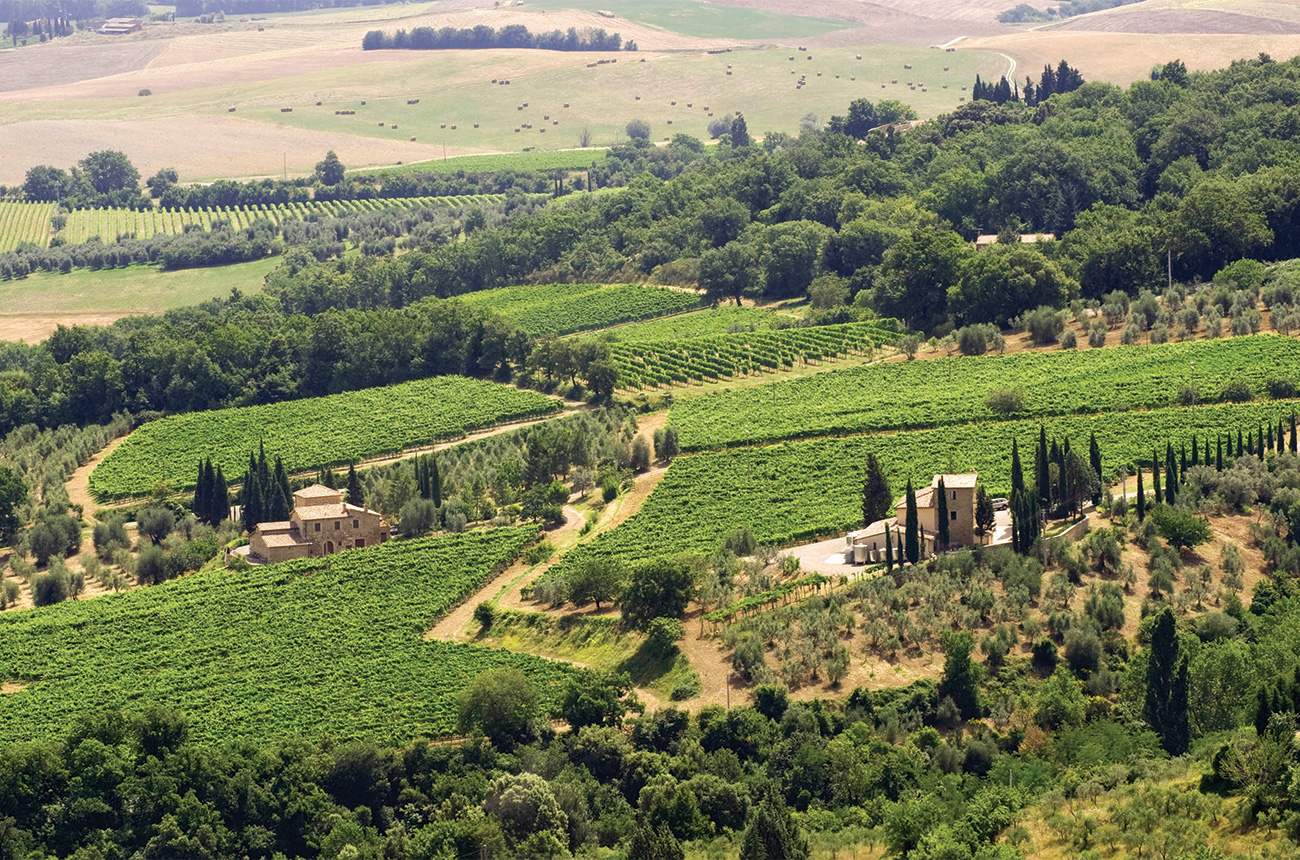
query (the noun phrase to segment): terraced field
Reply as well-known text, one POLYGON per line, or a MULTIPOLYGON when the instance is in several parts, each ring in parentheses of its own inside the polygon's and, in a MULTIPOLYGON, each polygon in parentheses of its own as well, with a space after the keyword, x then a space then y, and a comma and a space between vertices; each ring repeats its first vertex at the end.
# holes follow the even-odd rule
POLYGON ((889 363, 822 373, 809 377, 677 403, 669 419, 679 427, 685 450, 837 434, 931 427, 1003 418, 1167 407, 1186 389, 1195 389, 1197 403, 1220 401, 1229 383, 1245 384, 1253 397, 1269 397, 1270 381, 1295 384, 1300 363, 1300 341, 1273 334, 1174 344, 889 363), (1008 415, 990 403, 991 393, 1018 391, 1020 406, 1008 415))
POLYGON ((292 739, 367 738, 386 744, 454 731, 458 694, 483 669, 510 664, 527 672, 547 699, 567 669, 561 664, 510 652, 420 639, 433 622, 510 561, 537 534, 536 528, 515 528, 409 541, 238 572, 219 570, 96 600, 68 602, 42 610, 0 614, 0 678, 26 684, 24 689, 0 695, 0 743, 44 739, 64 731, 82 715, 155 702, 187 715, 193 737, 201 743, 224 743, 238 739, 261 743, 292 739))
MULTIPOLYGON (((677 457, 642 509, 626 523, 567 554, 561 563, 561 571, 592 555, 613 555, 630 561, 682 552, 712 554, 726 532, 747 526, 761 543, 785 544, 861 526, 861 488, 868 454, 875 452, 895 495, 901 495, 909 478, 918 486, 928 486, 935 473, 975 470, 990 493, 997 495, 1009 492, 1012 439, 1018 440, 1023 457, 1038 440, 1039 419, 973 424, 917 431, 788 442, 773 446, 741 448, 677 457)), ((1121 466, 1149 460, 1153 446, 1163 451, 1166 441, 1190 447, 1192 437, 1213 443, 1216 433, 1252 432, 1262 424, 1289 421, 1300 409, 1300 401, 1278 401, 1253 404, 1204 406, 1112 414, 1048 417, 1041 422, 1050 436, 1069 440, 1085 450, 1090 433, 1096 433, 1107 478, 1117 475, 1121 466)), ((1032 471, 1032 458, 1025 459, 1026 467, 1032 471)))
POLYGON ((643 285, 590 285, 558 284, 554 285, 516 286, 471 293, 460 297, 462 301, 506 317, 531 334, 566 334, 603 328, 629 321, 650 319, 676 313, 699 306, 701 297, 693 292, 643 285))
POLYGON ((620 367, 619 386, 628 390, 717 381, 751 374, 772 373, 799 365, 856 354, 868 354, 897 340, 898 330, 885 323, 869 322, 704 336, 679 341, 669 340, 611 344, 611 354, 620 367))
POLYGON ((239 480, 247 469, 249 454, 264 445, 269 456, 280 456, 289 472, 313 470, 327 465, 348 463, 444 439, 460 437, 468 431, 508 421, 560 411, 561 402, 553 398, 504 385, 456 376, 446 376, 328 396, 272 404, 170 416, 141 426, 95 469, 90 478, 90 492, 101 501, 146 495, 160 482, 175 491, 194 487, 196 462, 211 457, 232 482, 239 480))

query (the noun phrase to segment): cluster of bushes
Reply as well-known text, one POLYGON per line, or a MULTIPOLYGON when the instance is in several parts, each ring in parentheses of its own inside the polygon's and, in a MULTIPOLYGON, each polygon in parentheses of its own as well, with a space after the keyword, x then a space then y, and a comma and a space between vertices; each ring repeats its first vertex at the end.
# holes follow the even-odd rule
POLYGON ((533 49, 563 51, 603 51, 636 50, 635 42, 629 42, 625 46, 619 33, 609 34, 600 28, 558 30, 534 34, 524 25, 510 25, 497 30, 484 24, 469 29, 418 27, 409 32, 403 29, 389 35, 378 29, 365 33, 362 45, 364 50, 395 49, 428 50, 501 49, 533 49))

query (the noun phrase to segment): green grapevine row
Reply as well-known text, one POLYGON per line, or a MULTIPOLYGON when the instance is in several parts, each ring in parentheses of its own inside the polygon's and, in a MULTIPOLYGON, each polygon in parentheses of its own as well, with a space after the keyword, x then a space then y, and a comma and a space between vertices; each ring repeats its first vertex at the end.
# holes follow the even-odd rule
POLYGON ((379 547, 235 572, 213 571, 114 596, 0 616, 0 678, 28 681, 26 690, 0 696, 0 743, 50 737, 63 731, 79 717, 110 708, 159 703, 188 715, 193 736, 204 744, 243 739, 258 743, 294 738, 368 738, 382 743, 453 732, 459 692, 487 667, 517 665, 532 677, 549 700, 566 670, 559 664, 499 650, 422 640, 423 631, 505 565, 537 534, 531 527, 389 543, 379 547))
POLYGON ((826 435, 941 426, 1006 417, 989 404, 989 394, 1015 388, 1022 400, 1014 416, 1054 415, 1081 412, 1118 411, 1169 406, 1188 389, 1196 390, 1195 402, 1216 402, 1229 382, 1244 382, 1257 397, 1269 396, 1269 380, 1296 381, 1300 362, 1300 342, 1273 334, 1186 343, 888 363, 841 370, 677 403, 670 419, 680 430, 682 447, 689 450, 826 435))
POLYGON ((562 404, 554 398, 504 385, 456 376, 446 376, 316 398, 171 416, 141 426, 101 463, 90 476, 90 490, 97 499, 108 500, 147 495, 159 481, 176 490, 191 488, 195 480, 195 462, 210 456, 231 482, 238 481, 246 470, 249 454, 264 443, 269 456, 280 456, 290 472, 299 472, 395 452, 439 440, 460 437, 468 431, 504 422, 558 411, 562 404))
POLYGON ((803 589, 817 588, 831 581, 829 577, 819 574, 812 574, 777 586, 773 588, 739 600, 719 609, 706 614, 703 620, 714 623, 728 622, 747 612, 767 606, 803 589))
POLYGON ((560 284, 508 287, 467 294, 460 298, 467 303, 503 315, 531 334, 565 334, 602 328, 630 321, 654 318, 698 307, 701 299, 697 294, 680 290, 640 285, 587 285, 560 284))
POLYGON ((44 247, 49 245, 51 237, 50 229, 51 225, 50 220, 54 212, 54 203, 31 203, 15 201, 0 201, 0 252, 12 251, 24 242, 44 247))
POLYGON ((611 351, 619 366, 619 385, 628 390, 728 379, 749 374, 774 372, 811 362, 853 354, 867 354, 884 344, 894 343, 898 332, 880 323, 847 323, 835 325, 713 335, 685 340, 612 344, 611 351))
MULTIPOLYGON (((426 197, 305 202, 179 210, 155 209, 143 211, 120 209, 84 209, 66 213, 67 222, 58 237, 73 245, 96 236, 107 243, 113 241, 120 235, 133 234, 138 238, 182 233, 188 225, 197 225, 209 230, 213 221, 223 220, 238 228, 245 228, 260 218, 278 225, 287 220, 304 219, 312 215, 335 216, 427 206, 446 207, 503 202, 505 198, 501 193, 451 197, 426 197)), ((30 206, 39 204, 16 204, 30 206)))

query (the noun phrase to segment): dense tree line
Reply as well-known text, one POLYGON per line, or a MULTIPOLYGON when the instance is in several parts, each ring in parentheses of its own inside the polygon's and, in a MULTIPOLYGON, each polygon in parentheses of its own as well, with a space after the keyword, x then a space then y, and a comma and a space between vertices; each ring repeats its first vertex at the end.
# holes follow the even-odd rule
POLYGON ((304 11, 322 8, 345 8, 359 6, 384 5, 397 0, 182 0, 176 7, 175 16, 180 17, 197 17, 202 15, 223 12, 228 15, 244 15, 304 11))
POLYGON ((635 42, 628 42, 625 46, 619 33, 610 34, 600 28, 569 29, 535 33, 522 25, 509 25, 498 30, 486 25, 466 29, 418 27, 408 32, 402 28, 390 35, 378 29, 365 33, 362 45, 364 50, 395 49, 426 50, 506 49, 531 49, 565 51, 604 51, 635 50, 635 42))
POLYGON ((1050 6, 1041 10, 1027 3, 1020 3, 1014 7, 1004 11, 998 15, 998 20, 1003 23, 1020 23, 1055 20, 1135 3, 1142 0, 1066 0, 1055 6, 1050 6))
POLYGON ((44 165, 33 167, 27 171, 23 187, 27 200, 57 202, 65 209, 103 208, 148 209, 152 203, 140 192, 138 171, 123 153, 116 151, 98 151, 90 154, 70 170, 44 165))

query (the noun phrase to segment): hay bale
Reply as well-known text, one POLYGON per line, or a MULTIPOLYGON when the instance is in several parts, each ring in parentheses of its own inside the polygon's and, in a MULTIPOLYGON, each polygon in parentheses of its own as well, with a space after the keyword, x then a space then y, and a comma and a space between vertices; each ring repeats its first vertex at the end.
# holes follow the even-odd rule
POLYGON ((318 101, 314 104, 316 104, 316 106, 322 106, 323 102, 322 101, 318 101))
POLYGON ((640 100, 641 98, 641 96, 640 95, 636 95, 635 98, 635 100, 640 100))
POLYGON ((514 130, 515 133, 520 133, 521 129, 518 127, 517 126, 514 130))
POLYGON ((550 119, 550 115, 549 114, 545 114, 547 115, 544 115, 544 120, 548 120, 550 119))
POLYGON ((907 70, 913 69, 911 64, 904 64, 904 68, 907 70))
POLYGON ((451 130, 456 130, 457 128, 458 127, 454 124, 452 125, 451 126, 451 130))
POLYGON ((525 108, 527 108, 529 105, 528 101, 521 104, 525 108))
POLYGON ((539 133, 544 133, 548 130, 545 128, 543 128, 539 130, 539 133))
POLYGON ((947 72, 948 70, 949 72, 949 67, 943 67, 943 71, 947 72))
POLYGON ((707 116, 711 117, 714 115, 713 112, 708 112, 707 116))
POLYGON ((670 101, 670 105, 672 106, 676 106, 677 102, 675 101, 670 101))
POLYGON ((474 123, 472 127, 476 129, 479 128, 479 123, 474 123))
POLYGON ((646 58, 642 58, 638 61, 641 63, 645 63, 646 62, 646 58))
POLYGON ((727 71, 726 74, 727 76, 731 76, 732 75, 732 71, 727 71))
POLYGON ((862 55, 861 54, 857 54, 856 57, 857 60, 861 60, 862 59, 862 55))
POLYGON ((417 138, 414 136, 413 135, 410 139, 410 142, 416 142, 417 138))
POLYGON ((666 121, 668 125, 672 125, 673 124, 673 120, 670 119, 666 121))
POLYGON ((892 79, 891 82, 893 84, 898 84, 898 79, 892 79))
POLYGON ((367 104, 368 103, 364 100, 363 100, 359 103, 363 106, 367 104))
POLYGON ((441 129, 445 129, 447 127, 446 123, 442 123, 440 126, 441 129))
POLYGON ((391 129, 396 130, 398 127, 398 125, 396 124, 392 124, 391 127, 391 129))
POLYGON ((569 103, 565 103, 564 102, 563 107, 567 109, 570 106, 569 103))
POLYGON ((228 112, 234 112, 236 111, 236 107, 232 106, 228 108, 228 112))
POLYGON ((523 110, 523 106, 522 105, 518 105, 520 106, 517 106, 517 111, 521 111, 523 110))
POLYGON ((384 127, 385 125, 385 123, 381 121, 378 124, 379 127, 384 127))
POLYGON ((491 84, 495 84, 494 85, 498 83, 498 79, 491 79, 491 84))
POLYGON ((553 126, 558 126, 559 124, 559 120, 553 120, 552 122, 553 126))

